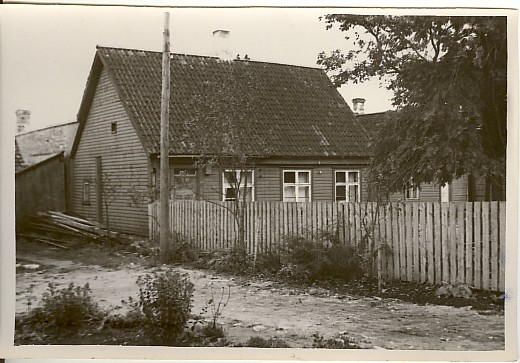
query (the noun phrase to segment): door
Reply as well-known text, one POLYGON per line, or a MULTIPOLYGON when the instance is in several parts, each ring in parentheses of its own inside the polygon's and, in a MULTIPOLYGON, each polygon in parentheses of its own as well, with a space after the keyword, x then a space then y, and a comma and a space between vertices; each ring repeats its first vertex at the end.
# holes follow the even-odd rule
POLYGON ((96 158, 96 214, 98 223, 103 223, 103 200, 102 202, 103 194, 103 183, 102 164, 101 155, 96 158))

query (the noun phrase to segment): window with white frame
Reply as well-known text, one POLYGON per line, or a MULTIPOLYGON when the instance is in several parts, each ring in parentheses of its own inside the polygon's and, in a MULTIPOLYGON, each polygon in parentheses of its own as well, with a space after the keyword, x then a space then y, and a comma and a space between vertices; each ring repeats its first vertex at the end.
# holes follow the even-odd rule
POLYGON ((311 171, 307 170, 283 170, 283 201, 288 202, 311 202, 311 171))
POLYGON ((419 189, 420 188, 411 186, 412 187, 409 187, 405 188, 404 193, 405 200, 418 200, 419 198, 419 189))
POLYGON ((357 170, 335 170, 335 201, 344 202, 360 202, 360 172, 357 170))
POLYGON ((223 197, 223 201, 233 201, 237 200, 237 196, 242 201, 245 195, 246 201, 254 201, 254 170, 226 170, 222 173, 223 197))

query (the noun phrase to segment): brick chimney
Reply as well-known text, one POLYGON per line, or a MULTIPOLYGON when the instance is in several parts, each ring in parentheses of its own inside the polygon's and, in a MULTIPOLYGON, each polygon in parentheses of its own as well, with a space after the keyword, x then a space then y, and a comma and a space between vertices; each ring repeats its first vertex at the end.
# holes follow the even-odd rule
POLYGON ((215 30, 213 33, 213 38, 214 52, 213 50, 214 55, 223 60, 227 60, 229 61, 233 59, 233 55, 231 51, 230 40, 230 32, 227 30, 215 30))
POLYGON ((354 114, 364 114, 364 104, 366 100, 363 98, 354 98, 353 100, 352 98, 353 110, 354 114))
POLYGON ((24 132, 29 124, 29 120, 31 112, 28 110, 16 110, 15 113, 16 113, 16 117, 17 129, 16 133, 19 134, 24 132))

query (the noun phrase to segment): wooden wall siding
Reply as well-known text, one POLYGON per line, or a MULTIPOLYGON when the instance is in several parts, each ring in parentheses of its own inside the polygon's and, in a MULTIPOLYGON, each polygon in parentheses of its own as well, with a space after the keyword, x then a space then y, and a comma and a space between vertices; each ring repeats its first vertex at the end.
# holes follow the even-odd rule
MULTIPOLYGON (((375 238, 368 238, 368 249, 375 250, 384 242, 390 247, 390 251, 382 257, 382 273, 385 278, 434 284, 449 283, 463 283, 480 289, 505 291, 505 202, 460 202, 442 203, 432 202, 375 204, 371 203, 342 203, 322 202, 300 203, 266 202, 248 203, 246 218, 246 240, 248 253, 261 253, 275 248, 284 242, 284 236, 299 235, 309 237, 320 230, 335 234, 343 243, 358 244, 366 235, 367 228, 373 225, 375 238)), ((170 228, 205 250, 216 250, 233 246, 237 234, 233 215, 229 210, 230 204, 199 201, 178 201, 170 203, 171 217, 170 228)), ((156 218, 150 218, 150 238, 155 238, 159 233, 156 218)), ((158 203, 149 204, 149 215, 158 216, 158 203)))
POLYGON ((103 173, 108 173, 110 179, 119 186, 115 199, 109 207, 111 228, 128 233, 147 235, 148 222, 146 201, 139 206, 132 205, 129 190, 132 186, 145 195, 148 193, 148 161, 147 156, 110 80, 103 69, 85 126, 73 163, 73 211, 86 218, 96 219, 96 189, 95 185, 96 169, 95 157, 101 156, 102 168, 103 173), (91 179, 91 202, 88 206, 82 204, 82 191, 84 179, 91 179), (111 122, 117 122, 117 133, 111 133, 111 122))
POLYGON ((450 201, 459 202, 469 201, 468 200, 468 193, 467 176, 463 176, 463 177, 453 180, 453 181, 450 185, 450 201))
POLYGON ((335 200, 333 199, 335 198, 333 185, 334 181, 334 172, 330 166, 320 166, 312 168, 312 200, 317 202, 322 201, 326 201, 330 202, 335 200))
POLYGON ((282 173, 281 168, 277 167, 259 166, 256 170, 256 193, 257 201, 282 201, 282 173))
POLYGON ((16 220, 17 226, 22 224, 31 216, 36 214, 41 211, 65 211, 65 167, 63 158, 57 157, 53 157, 34 166, 22 172, 16 173, 15 179, 15 200, 16 220))

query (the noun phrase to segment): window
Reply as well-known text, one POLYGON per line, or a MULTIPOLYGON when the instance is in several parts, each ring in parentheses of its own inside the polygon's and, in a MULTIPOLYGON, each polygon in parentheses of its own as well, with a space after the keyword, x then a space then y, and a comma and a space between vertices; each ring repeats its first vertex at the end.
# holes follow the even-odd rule
POLYGON ((117 132, 117 122, 112 122, 111 125, 111 132, 112 134, 116 134, 117 132))
POLYGON ((360 202, 360 178, 359 171, 345 170, 335 171, 335 201, 344 202, 360 202))
POLYGON ((235 201, 238 197, 241 201, 245 194, 245 196, 247 201, 254 201, 254 170, 225 170, 223 173, 222 192, 223 190, 223 201, 235 201))
POLYGON ((418 200, 419 198, 419 188, 417 187, 407 187, 409 188, 405 188, 404 195, 405 196, 405 200, 418 200))
POLYGON ((177 200, 191 200, 196 199, 197 190, 196 173, 196 169, 192 168, 174 168, 173 179, 173 198, 177 200))
POLYGON ((283 171, 283 201, 288 202, 311 202, 311 171, 283 171))
POLYGON ((82 204, 85 205, 90 205, 90 182, 87 180, 86 179, 83 183, 83 197, 82 204))

